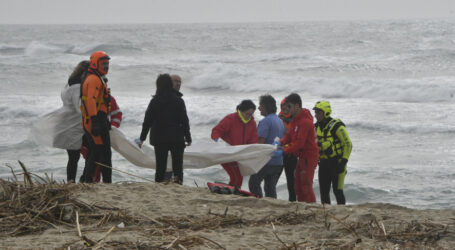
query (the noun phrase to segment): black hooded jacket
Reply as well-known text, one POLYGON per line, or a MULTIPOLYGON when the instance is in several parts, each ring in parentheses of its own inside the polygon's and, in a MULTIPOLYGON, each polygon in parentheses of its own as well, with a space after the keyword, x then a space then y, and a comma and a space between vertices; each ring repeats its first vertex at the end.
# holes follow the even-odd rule
POLYGON ((150 131, 150 145, 168 144, 185 145, 185 141, 190 142, 192 141, 190 132, 189 121, 186 110, 184 100, 173 91, 167 91, 154 96, 150 102, 146 111, 140 138, 143 142, 145 140, 149 131, 150 131))

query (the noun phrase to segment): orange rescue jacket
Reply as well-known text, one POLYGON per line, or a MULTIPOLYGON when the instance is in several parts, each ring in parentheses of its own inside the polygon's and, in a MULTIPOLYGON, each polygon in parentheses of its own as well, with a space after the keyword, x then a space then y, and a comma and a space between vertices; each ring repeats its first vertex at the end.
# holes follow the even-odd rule
POLYGON ((95 116, 101 111, 109 115, 109 95, 107 85, 100 77, 95 74, 89 74, 82 85, 81 93, 82 115, 84 119, 84 124, 87 123, 91 116, 95 116))

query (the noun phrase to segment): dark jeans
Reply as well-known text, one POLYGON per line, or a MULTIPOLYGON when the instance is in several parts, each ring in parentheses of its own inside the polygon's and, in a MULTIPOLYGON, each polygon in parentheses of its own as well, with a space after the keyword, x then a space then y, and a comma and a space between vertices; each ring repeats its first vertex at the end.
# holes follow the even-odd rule
POLYGON ((318 174, 320 190, 321 200, 321 204, 331 204, 330 197, 330 189, 332 185, 333 191, 337 201, 337 204, 346 204, 345 198, 342 186, 340 190, 338 183, 340 175, 345 175, 345 173, 338 173, 337 166, 338 161, 335 157, 334 159, 320 159, 319 164, 319 169, 318 174))
POLYGON ((285 173, 286 175, 287 185, 289 196, 289 201, 296 201, 296 196, 294 188, 294 179, 295 171, 297 163, 297 157, 291 154, 283 154, 283 161, 285 173))
MULTIPOLYGON (((103 129, 100 134, 103 144, 95 144, 91 136, 86 132, 85 136, 86 136, 88 144, 88 154, 86 159, 85 166, 83 173, 80 179, 81 183, 82 182, 92 183, 95 171, 97 166, 96 162, 102 163, 102 164, 107 166, 112 167, 111 156, 112 156, 109 129, 103 129)), ((101 166, 102 179, 104 183, 112 183, 112 170, 113 169, 101 166)))
POLYGON ((170 181, 173 177, 173 171, 166 171, 165 173, 165 177, 166 181, 170 181))
POLYGON ((279 178, 283 170, 283 166, 279 165, 265 165, 259 172, 250 176, 249 181, 249 188, 251 192, 260 197, 264 197, 263 196, 261 184, 264 179, 264 191, 266 197, 277 198, 276 187, 279 178))
POLYGON ((172 163, 172 167, 174 178, 178 183, 183 184, 183 157, 185 145, 183 144, 159 144, 154 146, 156 162, 156 169, 155 182, 162 182, 166 180, 165 176, 167 165, 167 161, 169 150, 171 153, 172 163))
POLYGON ((67 170, 67 182, 69 183, 70 181, 75 182, 78 165, 78 162, 80 158, 80 151, 79 149, 77 150, 67 150, 68 157, 67 170))

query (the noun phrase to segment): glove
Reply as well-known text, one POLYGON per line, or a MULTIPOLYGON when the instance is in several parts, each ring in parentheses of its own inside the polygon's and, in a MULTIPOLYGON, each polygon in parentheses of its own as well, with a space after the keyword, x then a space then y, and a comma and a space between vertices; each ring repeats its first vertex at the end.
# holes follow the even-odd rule
POLYGON ((276 137, 272 144, 273 145, 281 146, 281 145, 280 141, 278 137, 276 137))
POLYGON ((347 159, 343 158, 340 160, 339 161, 336 168, 337 168, 337 173, 339 174, 344 172, 346 167, 346 165, 348 161, 347 159))
POLYGON ((219 138, 215 138, 217 139, 213 139, 214 142, 218 142, 219 138))
POLYGON ((92 135, 97 136, 99 136, 101 133, 101 124, 100 124, 97 116, 94 116, 90 117, 90 118, 92 122, 92 126, 91 131, 92 135))
POLYGON ((142 147, 143 142, 140 138, 136 138, 134 141, 141 149, 141 145, 142 147))
POLYGON ((273 157, 279 157, 283 155, 283 151, 281 149, 273 151, 273 157))

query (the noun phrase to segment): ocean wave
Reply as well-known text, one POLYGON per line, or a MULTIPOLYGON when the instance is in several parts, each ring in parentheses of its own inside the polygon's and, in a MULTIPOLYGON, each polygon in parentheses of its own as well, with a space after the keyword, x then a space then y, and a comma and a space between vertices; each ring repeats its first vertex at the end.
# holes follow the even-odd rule
POLYGON ((67 53, 81 55, 86 55, 91 53, 95 51, 105 51, 112 55, 117 54, 126 54, 136 52, 141 52, 142 48, 134 46, 132 43, 125 41, 121 41, 117 43, 90 43, 76 46, 72 46, 65 51, 67 53))
MULTIPOLYGON (((227 90, 235 92, 263 92, 276 93, 289 92, 293 91, 307 93, 329 99, 334 98, 366 98, 374 100, 385 101, 412 102, 418 103, 425 102, 453 102, 455 93, 455 78, 449 76, 443 77, 410 78, 406 79, 392 78, 378 78, 374 77, 368 78, 359 78, 314 76, 285 74, 278 71, 266 71, 262 68, 248 67, 244 65, 219 63, 212 63, 205 67, 199 72, 187 83, 187 87, 195 90, 208 91, 212 91, 227 90)), ((358 64, 351 67, 361 67, 358 64)))
POLYGON ((401 126, 394 123, 393 125, 389 125, 386 123, 361 122, 353 122, 345 125, 349 127, 349 128, 353 128, 366 130, 377 131, 383 131, 393 133, 417 134, 421 135, 424 134, 430 134, 434 133, 443 134, 451 134, 449 135, 455 134, 455 127, 448 127, 440 124, 436 124, 431 126, 413 125, 401 126))
POLYGON ((8 45, 4 44, 0 44, 0 55, 8 55, 6 56, 15 55, 19 55, 24 53, 25 49, 26 48, 21 47, 8 45))
POLYGON ((437 63, 439 67, 442 67, 441 62, 447 62, 447 66, 453 65, 449 62, 453 62, 455 59, 455 50, 451 48, 421 48, 423 49, 412 50, 405 60, 402 60, 407 63, 414 64, 419 64, 423 63, 427 65, 431 62, 437 63))
MULTIPOLYGON (((280 63, 285 62, 290 64, 299 63, 300 61, 307 60, 311 57, 305 54, 268 53, 266 54, 260 54, 254 55, 250 54, 242 55, 222 54, 190 55, 179 55, 178 60, 179 64, 185 63, 186 64, 207 64, 210 68, 210 65, 217 64, 222 64, 231 65, 235 64, 240 65, 245 65, 256 64, 256 65, 272 63, 280 63)), ((163 58, 163 60, 168 61, 171 59, 169 58, 163 58)))
MULTIPOLYGON (((350 203, 358 204, 361 203, 375 202, 384 201, 385 197, 390 196, 394 196, 390 190, 380 189, 381 188, 366 187, 360 184, 344 184, 344 193, 350 203)), ((314 182, 313 188, 317 197, 320 197, 319 189, 319 185, 317 181, 314 182)), ((287 191, 285 184, 281 184, 279 191, 283 192, 285 190, 287 191)), ((335 198, 332 192, 331 196, 333 205, 335 198)))
POLYGON ((374 100, 387 101, 412 102, 440 102, 453 101, 455 90, 454 78, 448 77, 429 77, 427 78, 401 79, 391 78, 393 79, 365 79, 361 80, 349 79, 316 79, 317 83, 311 87, 311 92, 328 98, 338 97, 363 98, 369 98, 374 100))
POLYGON ((122 41, 114 43, 90 43, 78 45, 70 44, 55 44, 46 42, 38 41, 33 41, 24 47, 18 46, 4 45, 0 45, 0 55, 7 56, 16 55, 37 56, 44 56, 58 54, 66 54, 83 55, 85 56, 95 51, 106 51, 110 54, 126 54, 138 52, 141 52, 143 49, 132 44, 128 42, 122 41))
POLYGON ((19 96, 11 95, 7 97, 3 97, 3 101, 0 107, 0 125, 5 125, 14 126, 18 124, 30 124, 30 122, 39 117, 60 107, 61 105, 58 99, 50 99, 45 96, 35 96, 34 98, 30 98, 30 96, 19 96), (49 107, 54 107, 50 111, 49 107))
POLYGON ((61 53, 65 51, 65 47, 59 47, 58 45, 54 45, 37 41, 32 41, 25 49, 24 51, 25 55, 29 56, 48 55, 57 53, 61 53))
POLYGON ((234 92, 238 92, 275 91, 280 92, 286 89, 291 89, 286 87, 287 77, 274 74, 270 72, 256 71, 242 65, 235 64, 213 63, 202 69, 202 71, 196 74, 186 85, 190 89, 202 91, 210 91, 229 90, 234 92))
POLYGON ((41 115, 43 114, 39 112, 31 110, 14 110, 10 112, 1 112, 0 110, 0 125, 5 125, 14 126, 18 124, 25 124, 30 122, 31 120, 36 119, 41 115))
POLYGON ((346 184, 344 187, 344 192, 346 197, 349 197, 349 202, 355 203, 359 203, 372 202, 372 201, 376 202, 381 200, 384 201, 389 194, 390 196, 390 191, 383 189, 374 188, 370 187, 365 187, 360 185, 352 184, 346 184))

